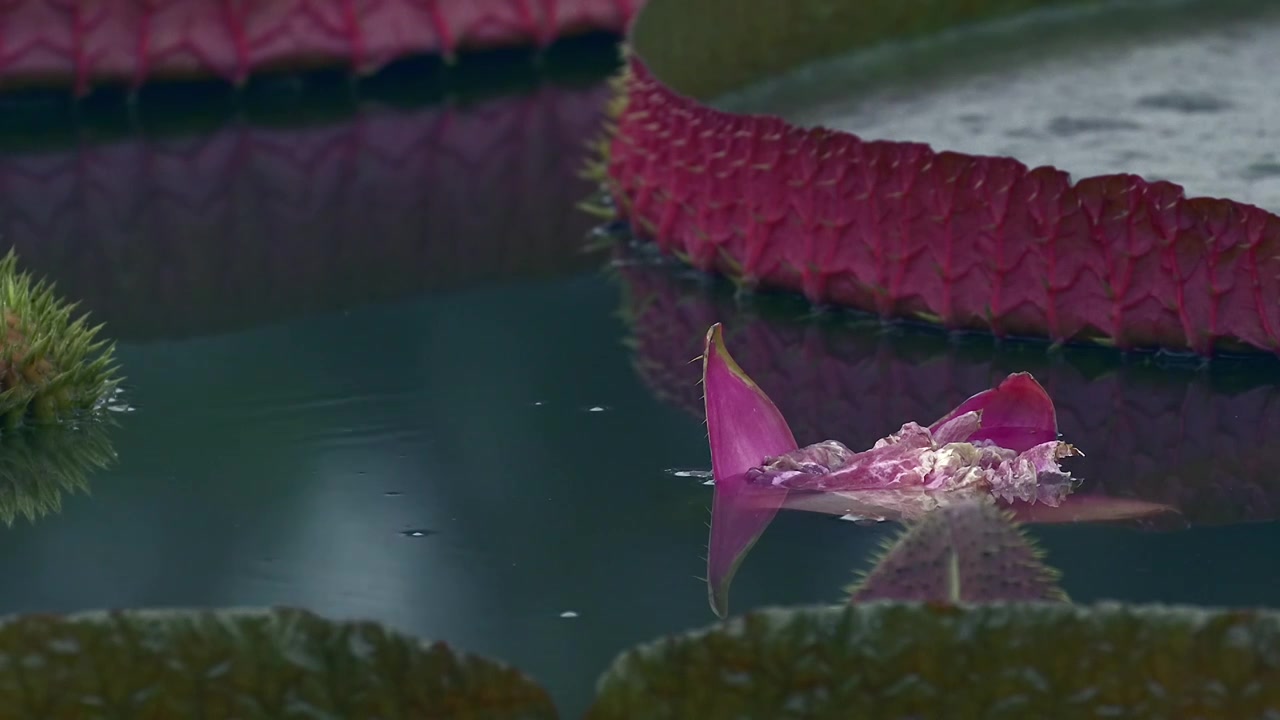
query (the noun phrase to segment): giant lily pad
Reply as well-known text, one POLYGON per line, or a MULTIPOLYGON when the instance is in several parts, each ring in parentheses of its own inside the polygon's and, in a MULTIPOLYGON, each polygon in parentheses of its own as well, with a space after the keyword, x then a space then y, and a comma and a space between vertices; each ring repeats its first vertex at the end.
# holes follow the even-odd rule
POLYGON ((426 643, 404 636, 370 622, 331 622, 305 611, 281 609, 269 611, 137 611, 81 614, 64 617, 38 615, 9 618, 0 623, 0 718, 41 718, 47 720, 90 720, 112 718, 444 718, 556 718, 549 696, 515 669, 455 651, 443 643, 426 643))
POLYGON ((991 604, 972 606, 875 602, 842 608, 820 607, 764 610, 687 635, 668 637, 621 655, 600 681, 598 702, 587 716, 595 720, 618 718, 874 718, 887 720, 938 716, 1000 718, 1093 718, 1097 717, 1255 719, 1280 713, 1280 615, 1270 611, 1216 610, 1157 606, 1135 607, 1106 603, 1088 607, 1055 603, 991 604))
MULTIPOLYGON (((1126 349, 1159 347, 1207 354, 1223 349, 1280 352, 1280 217, 1247 203, 1192 196, 1175 183, 1127 174, 1100 175, 1074 181, 1065 171, 992 155, 968 155, 913 142, 864 139, 846 132, 794 124, 772 114, 738 114, 711 106, 717 98, 761 79, 854 50, 1038 9, 1077 5, 1070 0, 951 2, 716 0, 650 0, 632 24, 628 74, 607 156, 606 177, 620 214, 640 233, 699 269, 720 271, 747 285, 802 292, 811 302, 857 308, 886 318, 917 319, 953 329, 981 329, 999 336, 1036 336, 1057 341, 1094 341, 1126 349)), ((1169 11, 1165 2, 1140 3, 1152 15, 1169 11)))

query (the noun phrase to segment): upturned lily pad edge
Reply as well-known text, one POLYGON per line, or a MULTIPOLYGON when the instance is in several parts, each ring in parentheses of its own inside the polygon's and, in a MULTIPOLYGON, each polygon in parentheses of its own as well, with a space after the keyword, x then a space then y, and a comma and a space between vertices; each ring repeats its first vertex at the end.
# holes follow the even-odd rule
MULTIPOLYGON (((730 0, 710 0, 693 4, 650 0, 634 18, 622 49, 624 68, 617 77, 618 95, 607 109, 602 136, 588 145, 592 153, 583 175, 600 183, 601 194, 582 203, 583 209, 617 226, 627 226, 640 239, 655 240, 662 251, 689 265, 730 279, 741 291, 772 290, 799 293, 825 308, 824 292, 796 279, 763 281, 737 257, 703 238, 689 248, 664 241, 666 222, 682 213, 668 208, 653 216, 653 206, 672 205, 672 189, 654 181, 672 175, 660 158, 636 173, 634 180, 622 180, 637 168, 621 170, 614 157, 619 147, 657 140, 640 129, 640 140, 618 131, 619 119, 627 114, 632 95, 659 90, 659 115, 699 117, 714 124, 741 127, 743 132, 785 133, 805 147, 825 147, 831 138, 849 133, 797 126, 771 115, 727 113, 709 104, 716 96, 741 89, 754 81, 846 53, 982 22, 1015 19, 1034 10, 1143 6, 1160 12, 1162 0, 994 0, 960 4, 922 0, 898 3, 876 0, 844 4, 821 0, 793 3, 753 3, 748 9, 730 0)), ((1126 352, 1174 352, 1209 357, 1255 358, 1280 355, 1280 313, 1259 308, 1258 315, 1230 328, 1183 312, 1169 328, 1141 329, 1118 325, 1112 329, 1090 317, 1081 328, 1062 328, 1052 324, 1033 333, 1006 333, 989 317, 990 327, 952 327, 954 320, 923 309, 899 316, 881 314, 881 319, 995 333, 999 337, 1047 340, 1052 351, 1066 344, 1100 347, 1126 352)), ((1178 211, 1194 219, 1192 237, 1204 232, 1213 246, 1216 219, 1223 214, 1235 216, 1252 243, 1280 242, 1280 216, 1254 206, 1225 199, 1189 196, 1171 182, 1149 182, 1128 173, 1076 179, 1070 187, 1117 203, 1148 192, 1153 203, 1162 203, 1165 195, 1177 195, 1178 211)), ((783 275, 804 275, 813 269, 790 265, 783 275)), ((1051 167, 1034 170, 1070 177, 1051 167)), ((1265 254, 1267 248, 1248 246, 1250 253, 1265 254)), ((918 149, 928 147, 920 143, 900 143, 918 149)), ((855 303, 852 310, 875 311, 855 303)), ((887 289, 864 288, 874 295, 887 289)), ((1007 160, 972 156, 976 160, 1007 160)))

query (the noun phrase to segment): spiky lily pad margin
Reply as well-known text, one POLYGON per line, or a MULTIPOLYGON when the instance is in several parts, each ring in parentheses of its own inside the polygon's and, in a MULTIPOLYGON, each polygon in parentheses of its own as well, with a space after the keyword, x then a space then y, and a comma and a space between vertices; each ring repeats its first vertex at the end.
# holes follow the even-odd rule
POLYGON ((86 316, 71 320, 78 303, 67 303, 57 296, 53 285, 43 280, 34 281, 29 274, 18 269, 16 253, 11 249, 0 261, 0 317, 4 324, 0 338, 0 414, 5 429, 12 430, 26 423, 45 424, 71 419, 77 414, 97 410, 120 384, 113 343, 97 337, 103 326, 89 327, 86 316))
POLYGON ((594 206, 694 267, 727 275, 741 286, 801 291, 814 304, 851 307, 889 318, 918 320, 954 329, 979 329, 998 336, 1047 338, 1056 344, 1085 341, 1129 350, 1162 348, 1208 355, 1218 352, 1280 352, 1280 217, 1253 206, 1217 198, 1187 197, 1181 186, 1123 174, 1072 180, 1067 173, 1050 167, 1031 169, 1013 159, 938 152, 921 143, 865 141, 849 133, 797 127, 778 118, 721 112, 700 102, 760 77, 854 48, 1046 6, 1077 4, 1077 0, 1019 0, 964 3, 802 0, 780 4, 771 0, 649 0, 630 26, 622 100, 610 107, 611 119, 587 175, 604 180, 611 202, 594 206))

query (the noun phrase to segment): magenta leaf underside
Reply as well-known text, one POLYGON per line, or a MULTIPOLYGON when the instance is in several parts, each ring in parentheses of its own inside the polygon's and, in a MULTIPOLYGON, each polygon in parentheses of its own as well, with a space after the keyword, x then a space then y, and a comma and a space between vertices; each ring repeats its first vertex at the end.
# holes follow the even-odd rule
POLYGON ((1224 199, 1187 197, 1181 185, 1123 174, 1073 180, 1066 172, 1050 167, 1029 168, 1014 159, 936 151, 922 143, 865 140, 845 132, 794 126, 777 117, 738 115, 710 108, 665 86, 635 54, 630 61, 626 98, 609 151, 607 177, 617 206, 636 232, 700 269, 724 272, 746 285, 799 291, 816 304, 852 307, 890 318, 918 319, 948 327, 987 330, 998 336, 1036 336, 1058 341, 1097 341, 1124 349, 1167 348, 1208 354, 1220 349, 1280 352, 1280 217, 1259 208, 1224 199))
POLYGON ((254 72, 273 68, 345 65, 365 75, 407 55, 431 53, 450 57, 461 51, 523 44, 545 46, 564 35, 591 29, 620 32, 644 0, 558 0, 554 3, 471 0, 464 2, 422 2, 418 0, 386 0, 354 3, 349 0, 297 0, 290 2, 217 2, 213 0, 168 0, 164 2, 104 2, 70 6, 61 0, 26 0, 16 3, 0 3, 0 85, 34 82, 73 85, 77 94, 86 94, 95 82, 128 82, 137 86, 162 77, 220 77, 241 84, 254 72))

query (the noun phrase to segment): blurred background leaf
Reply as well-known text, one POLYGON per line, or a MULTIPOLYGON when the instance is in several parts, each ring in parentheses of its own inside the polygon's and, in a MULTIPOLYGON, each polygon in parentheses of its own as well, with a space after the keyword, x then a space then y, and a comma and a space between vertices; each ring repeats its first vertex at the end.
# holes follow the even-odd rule
POLYGON ((1085 607, 1056 603, 992 604, 973 606, 877 602, 841 608, 821 607, 763 610, 702 631, 666 638, 622 655, 601 680, 599 697, 588 718, 697 718, 707 720, 754 718, 936 718, 942 708, 948 717, 1019 718, 1079 718, 1107 716, 1132 718, 1209 717, 1225 720, 1266 717, 1280 711, 1280 617, 1276 613, 1107 604, 1085 607))
POLYGON ((370 622, 331 622, 303 610, 277 609, 209 611, 137 611, 82 614, 64 617, 38 615, 9 618, 0 627, 0 720, 35 717, 50 720, 94 720, 98 718, 282 718, 286 717, 539 719, 557 717, 547 693, 518 671, 490 661, 456 652, 443 643, 423 643, 370 622))

